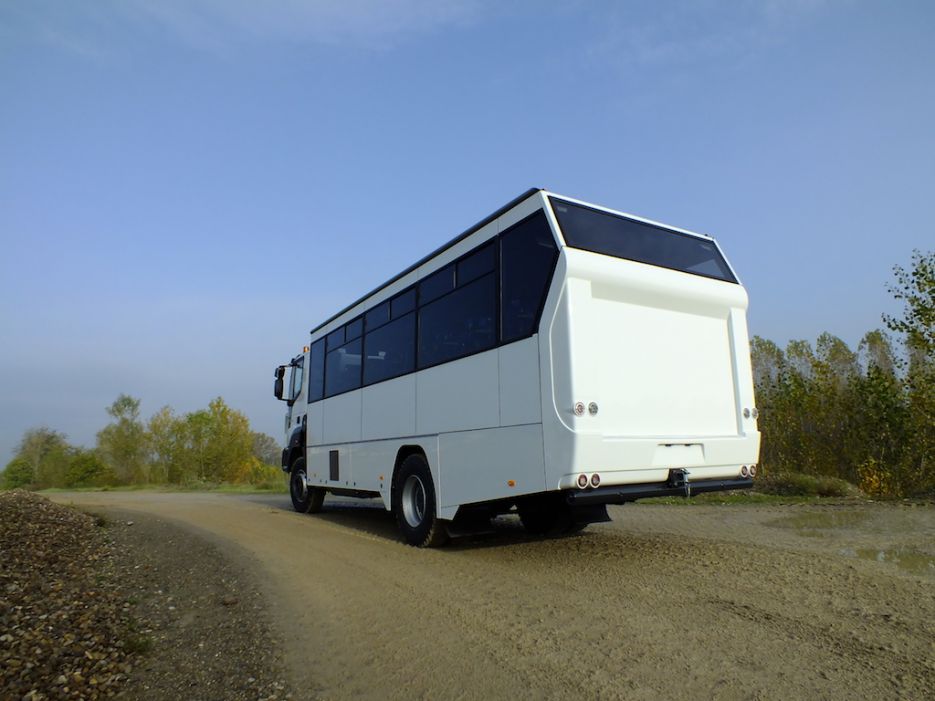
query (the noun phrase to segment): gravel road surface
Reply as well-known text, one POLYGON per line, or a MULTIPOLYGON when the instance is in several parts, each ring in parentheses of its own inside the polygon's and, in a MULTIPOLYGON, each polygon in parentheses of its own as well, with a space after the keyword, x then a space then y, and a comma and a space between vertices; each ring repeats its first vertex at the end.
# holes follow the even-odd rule
POLYGON ((935 506, 862 503, 775 506, 637 505, 610 508, 615 522, 591 527, 581 535, 552 540, 527 538, 514 518, 501 519, 494 534, 457 541, 442 550, 416 550, 400 542, 392 517, 375 503, 327 499, 324 513, 313 516, 292 513, 287 496, 112 492, 51 495, 55 500, 101 511, 145 512, 175 523, 218 548, 262 591, 271 628, 281 643, 287 683, 297 699, 472 699, 529 698, 648 699, 671 698, 781 699, 933 698, 935 690, 935 506))

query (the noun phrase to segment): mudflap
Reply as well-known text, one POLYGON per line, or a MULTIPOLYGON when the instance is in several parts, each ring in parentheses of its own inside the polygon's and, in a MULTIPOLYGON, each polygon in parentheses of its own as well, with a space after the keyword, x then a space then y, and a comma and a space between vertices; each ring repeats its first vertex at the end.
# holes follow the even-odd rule
POLYGON ((493 533, 492 518, 495 514, 488 508, 466 508, 462 507, 458 511, 454 519, 446 523, 446 528, 450 537, 487 534, 493 533))
POLYGON ((574 524, 583 526, 594 523, 608 522, 612 520, 608 514, 606 504, 591 504, 589 505, 575 505, 569 507, 569 511, 574 524))

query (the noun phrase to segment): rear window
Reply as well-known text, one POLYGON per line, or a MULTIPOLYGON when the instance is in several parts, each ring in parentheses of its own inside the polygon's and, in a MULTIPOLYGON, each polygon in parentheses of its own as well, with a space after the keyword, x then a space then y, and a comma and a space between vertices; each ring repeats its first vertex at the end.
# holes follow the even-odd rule
POLYGON ((738 282, 713 241, 556 199, 549 198, 566 242, 569 246, 602 254, 649 264, 733 283, 738 282))

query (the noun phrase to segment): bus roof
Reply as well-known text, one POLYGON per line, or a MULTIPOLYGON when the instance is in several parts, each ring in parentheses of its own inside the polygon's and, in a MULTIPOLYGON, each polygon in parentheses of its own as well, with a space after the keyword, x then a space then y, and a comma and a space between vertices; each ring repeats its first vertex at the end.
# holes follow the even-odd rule
POLYGON ((373 295, 411 272, 438 255, 482 228, 528 198, 545 189, 533 187, 526 191, 480 221, 416 262, 404 270, 365 294, 312 329, 310 333, 313 334, 373 295))

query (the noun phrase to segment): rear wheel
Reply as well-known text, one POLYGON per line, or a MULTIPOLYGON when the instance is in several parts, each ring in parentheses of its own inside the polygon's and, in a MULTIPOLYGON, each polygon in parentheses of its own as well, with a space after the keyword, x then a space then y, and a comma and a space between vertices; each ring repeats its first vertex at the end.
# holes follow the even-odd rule
POLYGON ((394 481, 393 492, 393 510, 400 530, 408 544, 420 547, 435 547, 443 545, 449 539, 445 524, 436 516, 436 497, 434 485, 428 465, 424 457, 418 454, 414 454, 407 457, 400 466, 394 481))
POLYGON ((318 487, 309 487, 306 482, 306 463, 304 458, 298 458, 293 463, 290 478, 290 495, 295 511, 302 513, 316 513, 321 511, 325 493, 325 489, 318 487))

